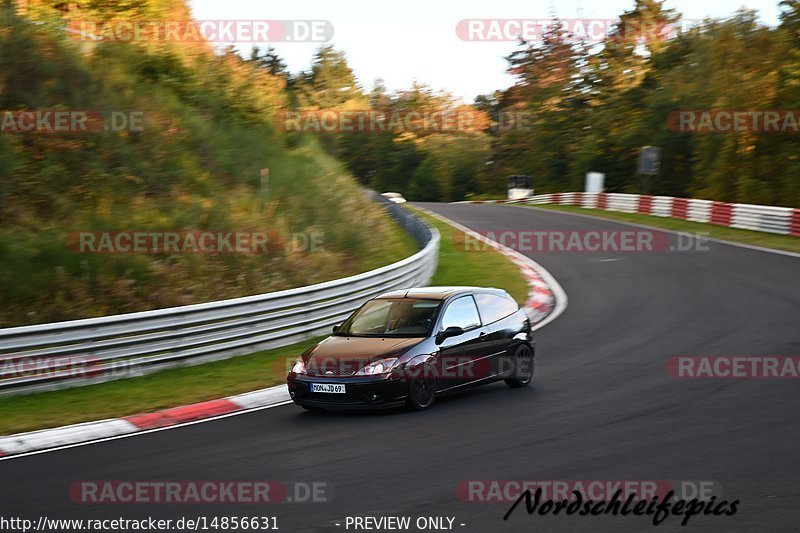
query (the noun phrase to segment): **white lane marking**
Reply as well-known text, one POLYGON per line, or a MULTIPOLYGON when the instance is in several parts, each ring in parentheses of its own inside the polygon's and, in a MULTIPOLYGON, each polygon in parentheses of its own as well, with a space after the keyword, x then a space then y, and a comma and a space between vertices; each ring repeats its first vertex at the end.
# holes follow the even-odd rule
POLYGON ((536 207, 529 205, 504 204, 502 205, 513 207, 551 213, 557 213, 566 215, 586 218, 636 227, 661 231, 677 235, 687 235, 697 239, 758 251, 787 256, 796 258, 800 258, 800 253, 764 247, 720 239, 704 236, 695 235, 687 231, 679 231, 642 224, 588 214, 579 213, 536 207))
POLYGON ((293 401, 289 401, 242 410, 193 421, 187 422, 165 427, 138 431, 138 432, 113 436, 82 442, 64 445, 53 448, 42 449, 4 457, 0 457, 0 461, 4 461, 9 460, 67 449, 95 444, 119 439, 132 437, 203 423, 262 410, 290 404, 293 401))
POLYGON ((241 394, 224 398, 242 408, 247 409, 268 405, 273 403, 291 401, 289 394, 288 389, 285 385, 280 385, 272 387, 241 394))
POLYGON ((593 261, 600 262, 605 262, 620 261, 623 259, 621 258, 603 258, 599 259, 593 259, 593 261))
POLYGON ((0 437, 0 450, 10 454, 18 454, 39 449, 47 448, 131 433, 139 431, 138 427, 124 419, 108 419, 83 423, 16 434, 0 437))
MULTIPOLYGON (((568 298, 566 293, 553 276, 542 266, 532 259, 517 251, 502 245, 498 243, 498 246, 511 253, 520 260, 538 272, 540 276, 550 288, 555 299, 555 305, 551 313, 543 320, 532 326, 533 331, 540 329, 560 316, 568 306, 568 298)), ((416 205, 412 206, 420 210, 429 215, 440 220, 465 233, 470 234, 475 234, 475 232, 467 227, 439 214, 416 205)))

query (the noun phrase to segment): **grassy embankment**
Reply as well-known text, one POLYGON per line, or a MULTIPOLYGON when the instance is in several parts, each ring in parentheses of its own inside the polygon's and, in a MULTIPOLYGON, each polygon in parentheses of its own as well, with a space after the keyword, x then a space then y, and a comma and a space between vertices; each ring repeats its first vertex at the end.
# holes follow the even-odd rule
MULTIPOLYGON (((403 258, 414 250, 413 242, 360 192, 359 186, 338 161, 327 155, 314 137, 285 133, 274 125, 274 116, 287 106, 286 79, 232 52, 216 53, 210 46, 167 43, 110 42, 89 48, 64 30, 60 11, 40 3, 28 19, 0 6, 0 110, 86 110, 141 119, 135 128, 110 131, 0 133, 0 328, 125 313, 262 293, 310 284, 369 270, 403 258), (190 232, 265 233, 269 238, 267 253, 77 253, 70 243, 78 233, 119 231, 166 233, 190 232), (304 244, 313 237, 319 244, 312 249, 304 244)), ((114 18, 99 2, 81 16, 100 19, 114 18)), ((164 3, 141 2, 137 9, 145 10, 164 3)), ((175 20, 180 20, 181 1, 174 1, 175 20)), ((170 13, 153 13, 170 19, 170 13)))

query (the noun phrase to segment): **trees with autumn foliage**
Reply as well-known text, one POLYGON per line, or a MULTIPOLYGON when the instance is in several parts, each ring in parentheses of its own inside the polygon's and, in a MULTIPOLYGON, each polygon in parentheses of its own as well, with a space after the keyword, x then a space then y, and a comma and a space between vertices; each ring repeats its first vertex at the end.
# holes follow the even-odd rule
POLYGON ((461 104, 450 94, 434 91, 426 85, 414 83, 409 89, 388 93, 381 80, 377 80, 372 91, 365 94, 343 53, 325 45, 318 51, 309 70, 289 78, 290 96, 294 109, 301 111, 327 110, 360 112, 371 116, 398 117, 442 113, 469 119, 469 127, 447 127, 445 122, 434 121, 426 125, 423 119, 414 120, 412 127, 388 128, 384 131, 366 128, 319 134, 322 144, 344 163, 357 179, 366 186, 381 191, 398 191, 419 199, 440 200, 456 200, 491 189, 485 168, 490 154, 490 141, 486 132, 490 125, 489 116, 475 106, 461 104))
MULTIPOLYGON (((449 201, 484 195, 503 196, 508 174, 532 174, 538 192, 581 190, 587 171, 604 172, 607 191, 657 194, 793 206, 800 204, 800 132, 770 133, 744 130, 727 133, 696 133, 677 130, 669 124, 670 117, 681 110, 742 111, 797 110, 800 100, 800 15, 797 0, 782 0, 780 26, 769 28, 758 21, 756 13, 742 9, 726 19, 710 20, 681 29, 681 15, 657 0, 636 0, 634 8, 620 15, 618 23, 603 42, 588 42, 571 33, 557 21, 536 42, 522 42, 508 58, 509 71, 517 79, 510 88, 477 98, 471 108, 487 117, 483 131, 418 134, 391 132, 376 134, 345 133, 325 135, 325 145, 340 158, 363 184, 381 190, 397 190, 412 199, 449 201), (639 148, 649 145, 661 147, 660 173, 648 181, 636 173, 639 148), (525 117, 524 127, 509 127, 508 117, 525 117)), ((460 105, 449 95, 435 93, 423 85, 415 84, 409 90, 388 94, 380 82, 370 94, 359 93, 357 82, 343 55, 323 48, 310 71, 296 77, 295 105, 302 108, 365 108, 389 112, 423 107, 456 108, 460 105)))
POLYGON ((634 9, 622 15, 618 30, 602 43, 581 43, 556 24, 539 43, 523 43, 509 58, 510 69, 517 81, 510 89, 480 99, 497 113, 503 110, 525 110, 533 116, 530 130, 506 132, 493 136, 494 157, 493 178, 501 181, 506 174, 533 174, 539 192, 581 190, 586 171, 605 172, 607 191, 658 194, 791 206, 800 206, 800 132, 767 133, 747 130, 722 133, 693 133, 668 127, 669 114, 681 110, 797 110, 800 103, 798 1, 783 0, 781 24, 773 29, 758 22, 755 12, 742 10, 725 20, 709 20, 677 34, 651 32, 646 40, 638 39, 637 24, 647 28, 669 27, 680 17, 655 0, 638 0, 634 9), (638 148, 647 145, 662 147, 661 170, 648 186, 636 172, 638 148))
POLYGON ((190 11, 182 0, 103 0, 0 2, 0 112, 4 129, 0 134, 0 328, 13 326, 138 311, 255 294, 305 285, 365 271, 411 255, 416 247, 359 188, 343 166, 323 150, 312 135, 289 137, 276 129, 274 115, 290 105, 289 77, 274 50, 256 51, 247 58, 232 49, 214 49, 210 44, 160 41, 98 42, 69 31, 71 20, 187 20, 190 11), (181 232, 262 232, 272 236, 267 254, 165 253, 78 253, 69 246, 71 234, 96 231, 181 232), (143 116, 143 127, 137 130, 50 133, 12 131, 6 117, 32 110, 84 110, 137 112, 143 116), (313 235, 321 235, 321 244, 313 249, 301 243, 313 235), (269 169, 268 181, 262 179, 262 169, 269 169))

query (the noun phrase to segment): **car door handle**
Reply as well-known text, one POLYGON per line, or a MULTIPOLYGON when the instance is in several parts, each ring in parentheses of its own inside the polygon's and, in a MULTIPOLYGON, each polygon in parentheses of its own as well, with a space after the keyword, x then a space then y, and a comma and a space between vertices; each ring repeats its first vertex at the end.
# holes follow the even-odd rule
POLYGON ((483 339, 488 335, 484 332, 482 332, 480 333, 478 338, 481 339, 483 339))

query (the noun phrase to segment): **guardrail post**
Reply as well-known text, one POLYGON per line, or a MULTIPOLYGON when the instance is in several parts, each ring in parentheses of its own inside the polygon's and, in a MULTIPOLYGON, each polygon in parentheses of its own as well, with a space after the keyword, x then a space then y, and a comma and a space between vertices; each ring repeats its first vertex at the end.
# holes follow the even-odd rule
POLYGON ((794 208, 792 213, 790 223, 790 235, 800 237, 800 209, 794 208))
POLYGON ((638 199, 637 213, 643 214, 647 214, 647 215, 651 214, 652 196, 648 195, 641 195, 638 199))
POLYGON ((674 218, 686 219, 688 210, 688 200, 684 198, 674 198, 672 204, 672 211, 671 216, 674 218))
POLYGON ((596 208, 602 210, 606 210, 607 206, 607 193, 602 192, 597 194, 597 203, 596 208))
POLYGON ((732 205, 724 202, 715 201, 712 205, 712 210, 710 222, 715 225, 730 226, 732 215, 732 205))

